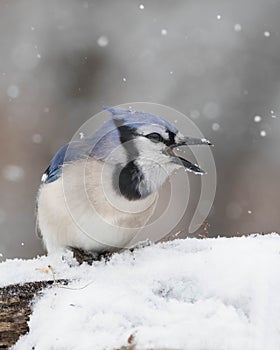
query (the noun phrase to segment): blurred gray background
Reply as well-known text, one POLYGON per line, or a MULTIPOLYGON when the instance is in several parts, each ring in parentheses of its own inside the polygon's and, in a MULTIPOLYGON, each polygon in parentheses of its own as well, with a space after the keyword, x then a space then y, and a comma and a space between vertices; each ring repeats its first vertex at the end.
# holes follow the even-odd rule
POLYGON ((188 115, 215 145, 214 152, 218 176, 216 200, 209 218, 209 236, 225 235, 229 236, 253 232, 279 231, 280 219, 279 211, 280 201, 279 179, 280 175, 280 100, 280 1, 265 0, 207 1, 200 0, 182 1, 153 0, 89 1, 68 0, 54 1, 32 0, 24 1, 2 0, 0 4, 0 160, 0 252, 4 257, 31 257, 43 253, 40 242, 34 234, 34 210, 36 194, 42 173, 59 147, 68 141, 83 122, 102 109, 103 105, 114 105, 134 101, 144 101, 160 103, 170 106, 188 115))

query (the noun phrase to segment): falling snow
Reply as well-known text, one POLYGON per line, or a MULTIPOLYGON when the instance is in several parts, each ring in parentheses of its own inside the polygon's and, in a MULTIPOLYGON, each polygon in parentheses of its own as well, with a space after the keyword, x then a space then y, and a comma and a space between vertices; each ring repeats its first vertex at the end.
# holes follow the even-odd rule
POLYGON ((238 23, 234 25, 234 29, 236 32, 240 32, 242 30, 242 26, 238 23))
POLYGON ((161 29, 161 35, 166 36, 167 34, 167 30, 165 29, 161 29))
POLYGON ((255 116, 254 117, 254 122, 258 123, 261 122, 262 118, 261 116, 257 115, 255 116))
POLYGON ((277 116, 275 114, 274 110, 271 110, 270 113, 272 118, 276 118, 277 116))
POLYGON ((2 171, 2 174, 5 179, 12 182, 19 182, 23 179, 24 175, 24 170, 20 167, 19 166, 10 164, 5 166, 2 171))
POLYGON ((33 143, 40 144, 42 141, 42 136, 39 134, 34 134, 33 136, 32 134, 32 139, 33 143))
POLYGON ((269 31, 265 31, 264 34, 265 37, 270 37, 271 33, 269 31))
POLYGON ((265 130, 261 130, 260 132, 260 136, 263 137, 265 137, 267 134, 265 130))
POLYGON ((109 41, 107 37, 105 36, 100 36, 97 41, 97 44, 101 47, 106 47, 108 45, 109 41))
POLYGON ((16 85, 10 85, 7 89, 7 95, 11 98, 13 99, 17 98, 20 94, 20 90, 18 86, 16 85))
POLYGON ((212 126, 212 130, 214 131, 218 131, 220 129, 220 125, 217 123, 213 123, 212 126))

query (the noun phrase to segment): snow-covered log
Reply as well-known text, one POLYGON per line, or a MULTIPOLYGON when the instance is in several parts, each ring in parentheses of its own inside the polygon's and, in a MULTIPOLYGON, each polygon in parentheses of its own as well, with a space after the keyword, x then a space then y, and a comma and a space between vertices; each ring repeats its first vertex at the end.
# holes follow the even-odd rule
POLYGON ((7 348, 15 344, 19 337, 29 331, 28 325, 29 317, 31 313, 32 300, 33 300, 35 296, 42 292, 42 290, 51 286, 54 284, 67 284, 67 280, 59 281, 49 280, 51 281, 41 281, 29 282, 9 285, 5 287, 0 288, 0 348, 7 348))
POLYGON ((87 264, 78 265, 70 256, 63 260, 57 256, 41 257, 31 260, 9 260, 0 264, 0 288, 11 284, 32 282, 44 287, 50 283, 55 284, 50 288, 45 288, 43 294, 33 297, 30 319, 28 322, 29 332, 22 336, 14 346, 14 350, 28 349, 45 350, 79 349, 83 350, 96 349, 167 349, 264 350, 279 350, 280 338, 280 237, 277 233, 264 236, 258 235, 247 237, 207 239, 187 239, 157 244, 130 252, 114 254, 109 261, 95 262, 91 267, 87 264), (72 281, 66 285, 56 283, 60 278, 72 281))

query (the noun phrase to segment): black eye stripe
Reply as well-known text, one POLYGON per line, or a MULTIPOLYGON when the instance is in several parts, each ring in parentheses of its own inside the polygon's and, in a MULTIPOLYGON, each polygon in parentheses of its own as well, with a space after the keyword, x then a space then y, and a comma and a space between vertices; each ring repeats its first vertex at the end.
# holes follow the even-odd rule
POLYGON ((168 138, 167 140, 163 138, 160 134, 156 133, 151 133, 147 135, 144 136, 149 139, 153 142, 158 143, 158 142, 162 142, 167 146, 173 145, 175 142, 175 136, 177 135, 169 130, 166 130, 166 133, 167 131, 169 137, 168 138))
POLYGON ((172 132, 168 130, 169 138, 169 145, 168 146, 175 144, 175 135, 176 137, 175 133, 172 132))
POLYGON ((153 142, 157 143, 160 142, 164 142, 164 140, 160 134, 156 133, 151 133, 145 136, 145 137, 149 139, 153 142))

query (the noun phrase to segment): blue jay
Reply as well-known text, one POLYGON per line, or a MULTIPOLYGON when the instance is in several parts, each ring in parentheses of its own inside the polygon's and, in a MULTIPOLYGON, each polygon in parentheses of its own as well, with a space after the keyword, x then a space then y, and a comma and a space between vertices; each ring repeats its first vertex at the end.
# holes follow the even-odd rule
POLYGON ((196 174, 204 174, 203 170, 187 160, 176 155, 172 150, 176 147, 187 145, 211 145, 208 140, 183 136, 172 123, 158 116, 142 111, 125 110, 111 107, 103 107, 112 114, 111 118, 106 122, 92 135, 66 144, 57 152, 42 177, 42 182, 38 193, 37 204, 37 229, 49 254, 64 248, 82 249, 82 251, 99 253, 114 251, 126 247, 136 234, 147 222, 152 215, 156 205, 158 190, 175 169, 183 167, 187 170, 196 174))

